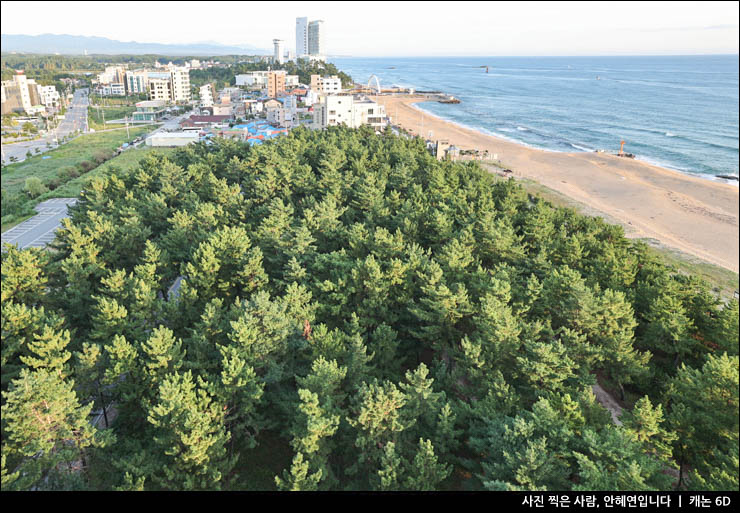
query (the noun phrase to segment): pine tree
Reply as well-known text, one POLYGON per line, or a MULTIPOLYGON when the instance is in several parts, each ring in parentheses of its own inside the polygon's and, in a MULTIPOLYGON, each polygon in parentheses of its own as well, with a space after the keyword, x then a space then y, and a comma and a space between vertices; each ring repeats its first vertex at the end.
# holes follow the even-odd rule
POLYGON ((739 404, 738 395, 739 377, 737 356, 730 357, 726 353, 719 356, 709 355, 701 369, 694 369, 683 365, 671 382, 667 396, 669 407, 668 421, 670 429, 678 435, 674 445, 674 454, 681 469, 680 484, 684 481, 684 468, 687 464, 693 466, 700 475, 711 475, 714 471, 714 459, 710 453, 729 454, 738 447, 738 434, 739 404))
POLYGON ((227 457, 226 445, 230 438, 230 433, 225 429, 223 405, 214 402, 211 396, 201 388, 197 388, 189 371, 184 374, 169 374, 163 378, 159 387, 159 397, 149 412, 146 420, 157 429, 154 439, 162 464, 159 469, 152 475, 152 479, 165 489, 184 490, 220 489, 229 479, 236 459, 227 457))
POLYGON ((430 440, 419 439, 419 449, 410 467, 406 481, 406 487, 411 490, 420 491, 432 491, 436 490, 439 484, 450 475, 452 468, 439 462, 434 452, 434 448, 430 440))
POLYGON ((61 464, 61 470, 72 472, 80 468, 85 469, 85 449, 92 447, 101 447, 112 441, 110 435, 100 436, 88 420, 93 403, 81 407, 71 382, 66 381, 54 370, 42 368, 34 371, 22 370, 18 378, 13 381, 8 392, 3 394, 2 416, 3 420, 3 456, 7 458, 6 465, 21 475, 12 485, 18 489, 26 490, 41 484, 46 476, 61 464))
POLYGON ((290 473, 284 470, 282 479, 276 476, 275 481, 279 490, 284 491, 316 491, 322 476, 321 470, 311 473, 309 471, 309 466, 308 462, 304 462, 302 453, 297 453, 293 459, 290 473))

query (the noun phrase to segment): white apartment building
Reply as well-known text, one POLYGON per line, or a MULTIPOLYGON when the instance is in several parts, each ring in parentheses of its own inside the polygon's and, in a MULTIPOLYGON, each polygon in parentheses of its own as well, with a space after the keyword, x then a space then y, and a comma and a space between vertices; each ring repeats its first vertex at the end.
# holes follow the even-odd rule
POLYGON ((107 85, 112 83, 116 83, 120 84, 124 83, 126 71, 122 66, 108 66, 103 73, 98 74, 97 79, 98 83, 102 85, 107 85))
POLYGON ((300 58, 308 55, 308 17, 300 17, 296 19, 296 57, 300 58))
POLYGON ((189 75, 189 68, 185 67, 170 66, 169 69, 171 75, 172 87, 172 101, 177 102, 186 102, 191 100, 191 91, 189 75))
POLYGON ((319 103, 313 104, 313 121, 312 128, 321 129, 331 126, 345 125, 351 128, 357 128, 367 123, 377 130, 384 130, 386 114, 384 106, 366 98, 349 96, 327 95, 320 98, 319 103))
POLYGON ((321 81, 321 92, 324 94, 334 94, 338 93, 342 91, 342 87, 341 80, 336 76, 331 76, 329 77, 323 77, 321 81))
POLYGON ((55 86, 40 86, 39 91, 41 99, 41 103, 47 107, 53 107, 57 106, 60 98, 60 96, 55 86))
POLYGON ((336 76, 322 77, 319 75, 315 74, 311 76, 311 85, 310 83, 311 90, 319 94, 336 94, 342 91, 341 79, 336 76))
POLYGON ((172 81, 162 78, 149 78, 148 84, 149 90, 149 100, 161 100, 169 103, 173 101, 172 86, 172 81))
POLYGON ((299 76, 297 75, 286 75, 285 79, 285 83, 286 87, 297 87, 299 84, 299 76))
POLYGON ((268 78, 270 71, 257 71, 235 76, 237 86, 243 86, 261 88, 267 88, 268 78))
POLYGON ((284 57, 284 41, 280 39, 273 39, 274 50, 273 61, 278 64, 282 64, 285 62, 284 57))
POLYGON ((200 107, 208 107, 212 106, 214 102, 213 99, 213 92, 211 84, 207 84, 200 87, 199 91, 200 101, 200 107))
POLYGON ((13 77, 13 81, 18 88, 22 107, 25 112, 30 113, 32 109, 31 95, 29 89, 29 82, 32 87, 35 81, 29 81, 23 72, 17 72, 13 77))
POLYGON ((127 71, 125 74, 125 81, 126 89, 128 94, 139 94, 147 92, 148 82, 148 72, 144 70, 137 70, 135 71, 127 71))
POLYGON ((120 83, 110 83, 112 84, 101 85, 96 89, 97 93, 102 96, 125 96, 126 94, 124 84, 120 83))

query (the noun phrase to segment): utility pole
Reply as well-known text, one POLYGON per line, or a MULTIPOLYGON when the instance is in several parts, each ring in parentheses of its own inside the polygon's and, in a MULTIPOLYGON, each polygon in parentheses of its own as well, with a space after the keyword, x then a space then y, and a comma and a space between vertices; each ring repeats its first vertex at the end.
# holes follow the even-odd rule
POLYGON ((128 122, 128 116, 126 116, 125 119, 126 128, 127 132, 127 139, 130 139, 129 125, 128 122))

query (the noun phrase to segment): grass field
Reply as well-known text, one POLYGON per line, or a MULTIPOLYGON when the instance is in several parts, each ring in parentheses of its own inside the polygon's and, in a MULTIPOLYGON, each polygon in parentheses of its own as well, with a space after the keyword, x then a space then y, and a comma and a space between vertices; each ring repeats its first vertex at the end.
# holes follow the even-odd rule
MULTIPOLYGON (((0 181, 2 189, 2 232, 33 214, 33 207, 40 202, 51 197, 69 197, 61 195, 72 189, 66 187, 70 181, 76 181, 84 177, 98 167, 94 162, 95 156, 105 152, 109 154, 122 144, 148 132, 152 126, 131 128, 128 138, 125 130, 89 134, 78 137, 56 149, 29 158, 22 162, 2 166, 0 181), (47 187, 52 190, 35 198, 29 198, 24 189, 26 178, 36 177, 47 187), (92 169, 87 174, 80 168, 83 164, 92 169), (82 176, 75 177, 68 174, 71 169, 82 176)), ((126 154, 124 161, 129 158, 126 154)))
POLYGON ((95 177, 109 175, 113 168, 121 171, 125 171, 133 168, 144 158, 151 154, 160 155, 167 155, 172 153, 178 148, 154 148, 142 145, 140 148, 127 150, 114 158, 109 160, 87 173, 64 184, 53 191, 50 191, 39 197, 40 202, 46 199, 57 198, 76 197, 95 177))
POLYGON ((125 126, 124 124, 104 124, 103 117, 108 121, 122 119, 127 116, 129 116, 137 109, 132 106, 100 107, 90 107, 88 109, 88 123, 89 127, 95 130, 100 130, 125 126))

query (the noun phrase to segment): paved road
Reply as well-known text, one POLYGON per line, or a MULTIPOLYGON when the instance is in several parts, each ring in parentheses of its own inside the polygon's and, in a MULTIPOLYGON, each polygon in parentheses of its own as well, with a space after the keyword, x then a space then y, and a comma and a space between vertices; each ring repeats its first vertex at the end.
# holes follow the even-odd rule
POLYGON ((39 203, 35 208, 38 214, 2 234, 2 243, 16 244, 21 249, 32 247, 44 247, 54 239, 56 230, 61 226, 61 220, 67 216, 67 205, 73 205, 77 202, 77 198, 56 198, 39 203))
POLYGON ((65 119, 60 122, 59 126, 44 137, 35 141, 23 142, 12 144, 4 144, 2 147, 2 157, 3 163, 10 162, 10 157, 16 157, 19 162, 25 160, 26 153, 30 150, 33 155, 38 147, 41 153, 57 147, 58 147, 58 140, 67 135, 74 133, 79 129, 81 133, 85 133, 88 129, 87 110, 88 104, 87 89, 80 89, 75 92, 72 102, 65 115, 65 119), (51 149, 46 145, 51 144, 51 149))

